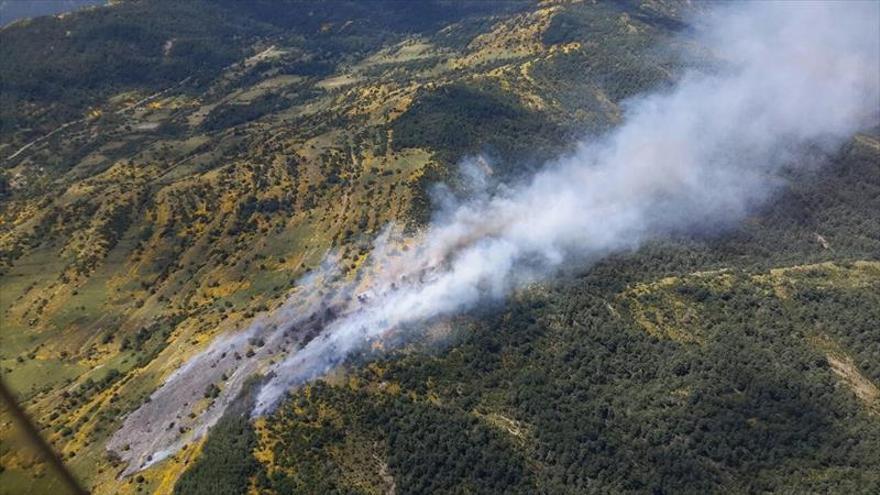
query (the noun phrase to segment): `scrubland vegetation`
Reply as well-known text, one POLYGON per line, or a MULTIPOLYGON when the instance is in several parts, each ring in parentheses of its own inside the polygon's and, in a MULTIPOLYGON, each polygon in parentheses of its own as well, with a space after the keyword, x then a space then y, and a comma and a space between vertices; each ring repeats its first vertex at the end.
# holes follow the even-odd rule
MULTIPOLYGON (((509 180, 564 152, 577 136, 602 132, 620 121, 624 98, 674 82, 686 68, 715 63, 696 47, 657 51, 687 35, 686 6, 664 2, 566 3, 464 2, 390 2, 382 10, 360 2, 254 2, 152 0, 17 23, 0 31, 0 368, 46 436, 94 493, 675 493, 813 492, 872 493, 879 489, 880 277, 880 146, 876 129, 858 136, 824 168, 791 173, 776 200, 738 226, 720 226, 716 232, 682 232, 592 266, 570 266, 556 283, 527 288, 508 302, 455 318, 438 343, 415 342, 398 351, 371 350, 355 357, 333 376, 298 390, 271 416, 252 422, 243 398, 204 439, 133 477, 116 480, 123 466, 103 446, 126 413, 141 404, 172 370, 218 334, 246 326, 256 315, 279 306, 299 278, 318 266, 329 248, 339 249, 344 274, 356 274, 377 232, 390 221, 418 230, 431 218, 430 187, 440 180, 461 187, 455 164, 478 151, 492 157, 495 177, 509 180)), ((16 443, 6 421, 0 427, 0 494, 57 487, 46 467, 16 443)))

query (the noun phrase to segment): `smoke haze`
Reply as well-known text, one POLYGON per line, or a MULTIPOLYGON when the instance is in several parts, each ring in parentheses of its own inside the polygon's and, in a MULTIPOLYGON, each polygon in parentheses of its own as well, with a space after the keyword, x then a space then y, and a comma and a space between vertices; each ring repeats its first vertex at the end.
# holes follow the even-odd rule
POLYGON ((280 365, 260 393, 256 415, 270 409, 287 389, 318 374, 351 351, 397 327, 464 310, 487 298, 498 298, 524 282, 537 279, 571 258, 594 259, 613 251, 637 247, 643 240, 672 231, 727 224, 740 218, 769 195, 779 183, 777 174, 784 166, 797 166, 798 150, 808 144, 829 152, 860 128, 876 122, 880 96, 880 43, 878 3, 778 3, 756 2, 716 10, 705 19, 706 45, 725 66, 719 74, 688 73, 672 91, 639 98, 627 104, 623 125, 600 141, 581 143, 575 153, 549 165, 527 182, 487 198, 475 199, 456 206, 435 223, 390 273, 383 270, 389 257, 383 244, 374 255, 381 280, 363 308, 331 324, 322 335, 280 365))
MULTIPOLYGON (((781 185, 780 171, 800 164, 798 151, 808 147, 830 153, 860 129, 877 124, 880 103, 880 3, 758 2, 724 6, 695 21, 703 34, 698 40, 721 62, 712 74, 689 72, 671 89, 627 102, 622 125, 600 139, 579 143, 575 152, 546 165, 542 171, 523 182, 444 207, 430 227, 418 237, 402 238, 391 229, 378 238, 362 283, 352 288, 341 312, 323 328, 321 335, 266 369, 272 373, 258 394, 255 416, 271 410, 290 388, 317 377, 352 353, 402 327, 415 328, 429 320, 466 310, 485 300, 499 299, 525 283, 544 279, 568 261, 586 263, 616 251, 636 248, 645 240, 675 231, 714 228, 739 220, 781 185)), ((468 168, 475 185, 485 181, 478 163, 468 168)))

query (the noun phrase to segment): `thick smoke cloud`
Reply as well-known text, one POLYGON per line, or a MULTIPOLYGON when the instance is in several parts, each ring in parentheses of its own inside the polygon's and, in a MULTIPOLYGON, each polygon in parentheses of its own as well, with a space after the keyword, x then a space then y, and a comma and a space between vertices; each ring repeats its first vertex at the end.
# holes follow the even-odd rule
MULTIPOLYGON (((410 253, 397 260, 393 274, 377 269, 382 278, 364 307, 329 325, 324 334, 273 370, 275 375, 260 393, 256 413, 271 409, 285 390, 313 377, 351 351, 397 327, 465 310, 486 298, 498 298, 524 282, 538 278, 572 257, 589 259, 636 246, 645 239, 662 233, 736 221, 769 195, 779 182, 777 174, 783 166, 797 166, 797 150, 808 144, 829 151, 860 128, 877 121, 880 80, 880 12, 876 3, 778 3, 756 2, 713 12, 705 22, 706 45, 725 65, 718 74, 688 73, 673 90, 629 102, 623 125, 600 141, 581 143, 577 152, 552 164, 525 184, 456 206, 446 219, 433 225, 410 253)), ((389 256, 380 250, 376 255, 383 267, 389 256)))
POLYGON ((714 228, 735 222, 768 198, 781 183, 780 171, 803 163, 798 151, 808 147, 830 153, 858 130, 878 123, 880 99, 880 3, 757 2, 733 4, 694 20, 703 34, 699 40, 720 62, 711 74, 687 72, 673 89, 628 101, 622 125, 602 138, 580 143, 575 152, 543 167, 543 171, 516 185, 485 190, 484 164, 477 160, 466 163, 466 172, 476 186, 468 201, 446 203, 429 229, 417 237, 403 238, 391 228, 376 240, 371 262, 358 281, 341 287, 326 276, 310 281, 311 293, 303 289, 283 310, 237 336, 218 341, 169 378, 147 403, 129 416, 109 444, 130 463, 128 473, 156 461, 207 430, 239 392, 247 376, 260 371, 269 376, 259 392, 254 415, 270 411, 290 388, 317 377, 352 353, 403 328, 416 331, 432 318, 452 315, 487 300, 498 300, 522 284, 544 279, 568 262, 587 263, 612 252, 636 248, 647 239, 677 231, 714 228), (190 422, 185 416, 187 404, 222 373, 230 377, 213 407, 190 422), (230 356, 242 351, 254 336, 266 341, 253 360, 242 364, 230 356), (185 438, 164 427, 175 418, 192 430, 185 438), (309 327, 322 333, 302 347, 295 335, 309 327), (336 289, 330 297, 321 294, 328 284, 336 289))

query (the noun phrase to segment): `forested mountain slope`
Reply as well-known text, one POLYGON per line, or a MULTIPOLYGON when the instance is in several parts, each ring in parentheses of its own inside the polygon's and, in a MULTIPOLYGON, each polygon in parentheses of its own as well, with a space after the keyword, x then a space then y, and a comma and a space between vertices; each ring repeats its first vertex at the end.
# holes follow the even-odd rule
MULTIPOLYGON (((707 232, 681 232, 589 266, 566 266, 557 279, 520 290, 510 299, 437 324, 423 341, 355 356, 323 380, 295 391, 275 413, 251 422, 248 391, 207 436, 134 476, 118 477, 126 466, 105 446, 114 431, 175 369, 219 335, 239 329, 283 304, 303 276, 320 267, 329 249, 337 249, 343 276, 357 276, 377 235, 390 221, 416 232, 430 220, 432 185, 442 181, 462 195, 469 185, 456 166, 463 158, 482 153, 495 180, 513 179, 568 151, 575 139, 604 132, 620 122, 626 98, 675 83, 689 67, 709 69, 720 62, 689 37, 697 5, 653 1, 585 2, 210 1, 124 0, 108 7, 14 23, 0 30, 0 362, 4 378, 73 470, 94 493, 600 493, 810 492, 875 493, 880 486, 880 131, 866 128, 823 166, 792 170, 775 198, 741 224, 707 232)), ((18 440, 6 416, 0 426, 0 493, 46 493, 60 486, 53 473, 18 440)), ((210 407, 211 390, 197 400, 210 407)))

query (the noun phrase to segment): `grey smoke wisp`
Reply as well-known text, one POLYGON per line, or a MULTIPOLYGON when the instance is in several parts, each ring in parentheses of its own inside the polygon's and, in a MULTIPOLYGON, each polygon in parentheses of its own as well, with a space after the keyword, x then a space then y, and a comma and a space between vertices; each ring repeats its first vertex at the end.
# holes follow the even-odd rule
MULTIPOLYGON (((569 260, 590 261, 620 250, 636 248, 647 239, 683 229, 699 229, 736 222, 778 189, 782 168, 799 166, 799 151, 807 145, 830 153, 858 130, 877 123, 880 104, 880 3, 756 2, 727 5, 700 18, 700 41, 721 63, 712 74, 685 73, 674 88, 635 99, 626 103, 623 124, 603 137, 579 143, 574 152, 548 164, 530 179, 445 206, 431 226, 418 236, 402 238, 391 229, 378 238, 363 280, 336 295, 342 309, 322 328, 321 334, 300 348, 280 348, 275 363, 260 368, 269 374, 258 395, 254 415, 270 412, 289 389, 320 375, 348 355, 402 327, 414 329, 434 318, 452 315, 490 299, 499 299, 523 284, 544 279, 569 260)), ((152 440, 149 449, 166 451, 176 442, 152 440)), ((155 394, 182 381, 177 375, 155 394)), ((234 397, 238 390, 231 387, 223 393, 234 397)))
POLYGON ((373 254, 382 268, 374 270, 380 277, 365 307, 332 323, 321 336, 280 364, 259 395, 256 415, 271 409, 284 391, 316 375, 351 351, 397 327, 464 310, 487 298, 498 298, 524 282, 538 278, 571 257, 594 258, 613 251, 635 247, 643 240, 672 230, 735 221, 772 193, 777 173, 783 166, 797 166, 797 149, 809 143, 829 150, 877 118, 880 59, 877 4, 754 2, 715 12, 706 20, 706 45, 726 65, 720 74, 686 74, 673 90, 640 98, 627 104, 624 124, 601 140, 581 143, 576 152, 549 165, 527 182, 499 193, 457 205, 419 239, 415 247, 391 265, 382 249, 373 254))
POLYGON ((128 464, 122 475, 131 474, 162 460, 191 441, 200 437, 220 419, 227 407, 235 401, 248 379, 259 373, 274 360, 284 359, 287 352, 300 346, 304 336, 294 329, 320 328, 324 324, 322 314, 327 308, 340 306, 349 299, 347 291, 331 291, 339 274, 335 256, 329 255, 321 267, 299 281, 292 297, 273 313, 257 318, 247 329, 218 337, 203 351, 189 359, 166 378, 164 384, 151 395, 150 399, 126 417, 122 425, 108 442, 107 447, 128 464), (206 389, 222 384, 222 392, 207 405, 203 404, 206 389))

